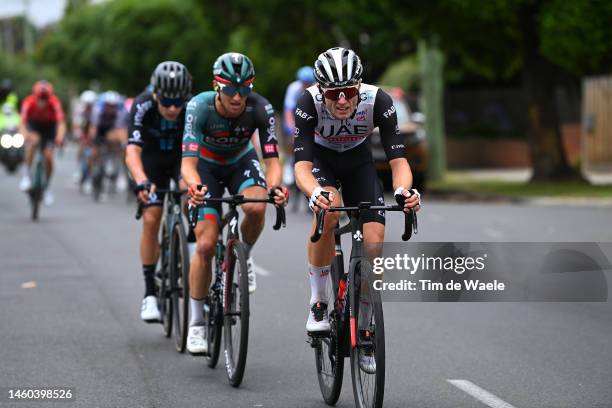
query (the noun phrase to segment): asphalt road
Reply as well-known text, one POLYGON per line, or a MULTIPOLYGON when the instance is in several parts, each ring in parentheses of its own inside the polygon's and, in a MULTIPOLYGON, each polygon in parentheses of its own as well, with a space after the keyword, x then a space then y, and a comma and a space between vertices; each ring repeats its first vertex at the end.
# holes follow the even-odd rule
MULTIPOLYGON (((57 203, 42 209, 40 222, 30 222, 26 196, 17 190, 18 178, 0 175, 0 387, 74 387, 77 400, 70 403, 11 403, 1 395, 0 406, 160 407, 322 407, 311 348, 305 342, 308 290, 305 244, 310 218, 304 213, 288 215, 288 228, 274 233, 269 223, 253 253, 259 268, 258 289, 251 301, 251 326, 248 361, 244 382, 238 390, 229 386, 222 366, 211 371, 203 359, 175 353, 172 341, 162 336, 161 326, 143 324, 138 317, 143 285, 138 256, 139 223, 134 220, 134 209, 121 197, 96 205, 88 196, 80 195, 70 179, 75 160, 68 153, 59 162, 53 188, 57 203)), ((387 374, 384 407, 497 407, 536 408, 553 407, 612 407, 612 304, 598 303, 385 303, 387 374)), ((609 208, 499 204, 459 204, 424 202, 418 241, 612 241, 612 219, 609 208)), ((347 369, 339 407, 354 406, 349 373, 347 369)), ((399 240, 402 217, 397 215, 387 228, 387 239, 399 240)))

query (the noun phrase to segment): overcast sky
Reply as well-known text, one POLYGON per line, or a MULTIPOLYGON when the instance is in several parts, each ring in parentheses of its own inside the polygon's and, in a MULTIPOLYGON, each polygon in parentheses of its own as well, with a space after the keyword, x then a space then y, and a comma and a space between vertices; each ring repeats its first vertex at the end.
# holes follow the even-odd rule
MULTIPOLYGON (((30 18, 36 26, 40 27, 56 21, 62 17, 66 1, 67 0, 29 0, 30 5, 29 10, 29 16, 30 18)), ((24 0, 0 0, 0 18, 22 14, 24 10, 24 0)), ((93 2, 96 3, 103 0, 98 0, 93 2)))

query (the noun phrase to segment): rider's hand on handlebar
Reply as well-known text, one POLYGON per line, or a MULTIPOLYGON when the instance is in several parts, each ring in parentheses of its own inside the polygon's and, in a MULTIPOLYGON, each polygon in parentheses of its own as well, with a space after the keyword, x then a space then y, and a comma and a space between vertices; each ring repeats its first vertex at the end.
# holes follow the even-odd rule
POLYGON ((421 206, 420 194, 417 189, 406 189, 400 186, 394 193, 395 197, 402 196, 404 203, 404 211, 406 212, 413 208, 416 212, 420 210, 421 206))
POLYGON ((149 196, 150 192, 155 191, 154 185, 148 180, 140 181, 136 186, 134 190, 140 202, 144 204, 149 204, 149 196))
POLYGON ((189 197, 189 204, 196 206, 200 206, 204 203, 205 195, 207 191, 207 186, 203 184, 201 189, 198 189, 199 184, 191 184, 189 187, 187 192, 189 197))
POLYGON ((329 209, 333 201, 333 193, 326 190, 319 186, 315 188, 309 200, 309 207, 313 212, 318 213, 321 209, 325 210, 329 209), (326 199, 324 195, 320 194, 323 192, 329 193, 329 199, 326 199))
POLYGON ((269 194, 270 193, 274 192, 274 201, 276 206, 279 207, 283 207, 287 206, 289 198, 289 192, 287 188, 282 186, 277 186, 279 187, 273 187, 269 190, 269 194))

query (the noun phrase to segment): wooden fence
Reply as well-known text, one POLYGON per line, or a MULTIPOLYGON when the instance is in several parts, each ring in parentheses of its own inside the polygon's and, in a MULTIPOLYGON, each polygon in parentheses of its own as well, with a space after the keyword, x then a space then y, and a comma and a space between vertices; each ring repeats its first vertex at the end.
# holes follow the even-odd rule
POLYGON ((607 172, 612 171, 612 76, 598 77, 584 78, 583 83, 582 131, 583 130, 582 146, 583 170, 596 172, 603 171, 607 172))

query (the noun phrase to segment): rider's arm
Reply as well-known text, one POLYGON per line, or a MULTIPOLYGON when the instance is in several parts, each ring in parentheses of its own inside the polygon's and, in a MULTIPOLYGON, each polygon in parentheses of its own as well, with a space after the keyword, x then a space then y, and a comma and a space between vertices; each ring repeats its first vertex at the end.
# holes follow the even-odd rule
POLYGON ((20 117, 21 119, 19 127, 19 130, 22 135, 27 136, 28 132, 27 127, 27 123, 29 119, 30 110, 32 106, 35 101, 32 95, 26 97, 22 103, 20 117))
POLYGON ((318 117, 314 102, 309 92, 304 92, 298 100, 294 118, 295 122, 294 147, 295 163, 295 177, 296 183, 302 192, 310 197, 316 188, 321 186, 312 174, 312 169, 315 129, 318 119, 318 117))
POLYGON ((412 185, 412 174, 408 163, 406 159, 406 149, 398 127, 396 111, 391 97, 385 92, 379 89, 376 96, 374 107, 374 123, 379 129, 382 144, 391 168, 394 190, 402 187, 408 190, 412 185))
POLYGON ((66 131, 66 124, 65 120, 61 120, 57 125, 56 143, 59 145, 62 145, 65 137, 66 131))
POLYGON ((143 124, 145 114, 153 107, 152 101, 146 100, 141 102, 137 101, 133 104, 130 114, 128 124, 128 145, 126 148, 126 165, 130 173, 137 184, 145 182, 148 178, 145 172, 141 157, 143 142, 143 137, 147 136, 143 124))
POLYGON ((266 181, 268 186, 280 186, 282 178, 282 171, 278 155, 278 142, 276 134, 276 126, 273 107, 266 99, 260 96, 255 109, 255 118, 259 136, 262 156, 266 167, 266 181))
POLYGON ((58 144, 62 144, 65 136, 66 131, 66 127, 65 116, 60 100, 56 96, 52 96, 50 100, 51 106, 53 107, 55 118, 54 118, 57 124, 56 143, 58 144))
POLYGON ((182 150, 181 175, 188 187, 201 184, 201 179, 197 168, 198 164, 200 147, 203 135, 201 131, 201 125, 199 116, 199 103, 205 103, 198 100, 198 95, 190 100, 186 107, 184 131, 183 135, 182 150))
POLYGON ((295 128, 295 123, 294 114, 297 100, 300 95, 299 92, 297 95, 294 86, 295 81, 289 85, 285 94, 283 111, 284 125, 284 129, 287 135, 288 136, 292 136, 295 128))

